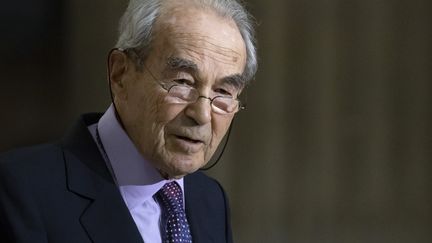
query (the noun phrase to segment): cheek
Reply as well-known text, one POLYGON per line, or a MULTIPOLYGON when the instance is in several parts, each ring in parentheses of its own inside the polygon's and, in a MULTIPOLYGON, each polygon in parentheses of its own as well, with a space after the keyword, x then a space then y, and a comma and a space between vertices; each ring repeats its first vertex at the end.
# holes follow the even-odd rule
POLYGON ((143 126, 148 126, 154 123, 156 120, 159 108, 159 105, 157 101, 157 96, 156 96, 152 94, 144 95, 140 94, 130 100, 128 107, 134 107, 133 112, 135 113, 132 115, 136 116, 136 121, 134 121, 138 124, 140 124, 143 126))
MULTIPOLYGON (((165 103, 164 96, 157 97, 157 101, 152 104, 156 104, 151 111, 152 118, 151 137, 153 137, 153 142, 157 143, 156 147, 160 149, 165 145, 165 126, 176 118, 184 110, 184 106, 169 105, 165 103)), ((142 119, 146 119, 145 117, 142 119)))
POLYGON ((142 80, 143 85, 136 87, 131 87, 129 93, 131 93, 128 106, 131 107, 135 107, 136 116, 140 116, 141 122, 145 122, 149 121, 153 123, 157 121, 160 113, 161 109, 163 109, 163 93, 156 88, 148 85, 144 85, 146 81, 142 80))
POLYGON ((162 98, 159 103, 160 104, 158 108, 157 117, 158 122, 166 124, 173 120, 184 110, 185 106, 183 105, 167 104, 167 102, 162 98))
POLYGON ((147 107, 148 112, 142 116, 143 121, 151 121, 150 125, 152 134, 153 136, 151 137, 159 137, 163 135, 163 127, 165 126, 168 116, 168 112, 167 108, 163 102, 163 97, 160 96, 162 95, 152 95, 145 101, 143 101, 144 103, 147 107))
POLYGON ((161 100, 160 94, 152 90, 151 92, 146 92, 145 94, 136 92, 130 95, 126 109, 128 109, 128 114, 130 118, 129 122, 129 126, 133 129, 132 133, 136 138, 137 142, 142 150, 146 150, 151 149, 154 145, 155 141, 159 141, 162 134, 163 126, 164 124, 160 118, 163 113, 163 107, 161 100))

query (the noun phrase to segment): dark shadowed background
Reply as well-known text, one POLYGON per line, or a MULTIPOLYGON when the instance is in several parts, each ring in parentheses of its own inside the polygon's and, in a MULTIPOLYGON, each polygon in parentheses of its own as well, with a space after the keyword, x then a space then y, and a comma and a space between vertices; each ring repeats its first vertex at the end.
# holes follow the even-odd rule
MULTIPOLYGON (((248 0, 247 5, 259 23, 258 31, 260 66, 256 79, 248 89, 248 110, 239 113, 228 148, 221 163, 209 173, 221 181, 230 197, 236 242, 316 242, 347 243, 368 242, 387 243, 432 242, 432 1, 426 0, 248 0)), ((115 42, 118 19, 126 6, 127 0, 37 0, 3 2, 0 11, 0 81, 0 150, 57 140, 74 121, 80 113, 105 110, 109 104, 106 76, 106 55, 115 42)))

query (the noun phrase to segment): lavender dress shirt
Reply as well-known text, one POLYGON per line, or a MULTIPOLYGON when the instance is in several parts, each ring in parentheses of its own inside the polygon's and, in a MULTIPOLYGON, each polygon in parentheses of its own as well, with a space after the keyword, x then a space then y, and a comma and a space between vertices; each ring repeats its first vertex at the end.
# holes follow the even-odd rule
MULTIPOLYGON (((139 152, 119 123, 115 115, 115 110, 112 104, 101 118, 98 123, 87 127, 98 145, 99 149, 105 160, 118 186, 124 201, 126 204, 144 241, 144 242, 161 243, 161 238, 160 224, 161 210, 159 204, 154 200, 153 195, 166 183, 173 180, 165 180, 159 173, 139 152), (97 130, 101 140, 97 140, 97 130)), ((184 195, 183 179, 176 180, 182 189, 184 195)))

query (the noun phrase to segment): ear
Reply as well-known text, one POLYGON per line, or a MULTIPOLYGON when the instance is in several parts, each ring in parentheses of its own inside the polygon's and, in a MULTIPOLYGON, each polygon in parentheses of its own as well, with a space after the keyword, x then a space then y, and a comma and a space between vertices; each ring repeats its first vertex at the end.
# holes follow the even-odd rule
POLYGON ((126 54, 122 50, 114 49, 110 51, 108 58, 108 79, 112 94, 113 98, 125 99, 127 97, 127 93, 125 87, 125 82, 126 76, 128 69, 128 62, 126 54))

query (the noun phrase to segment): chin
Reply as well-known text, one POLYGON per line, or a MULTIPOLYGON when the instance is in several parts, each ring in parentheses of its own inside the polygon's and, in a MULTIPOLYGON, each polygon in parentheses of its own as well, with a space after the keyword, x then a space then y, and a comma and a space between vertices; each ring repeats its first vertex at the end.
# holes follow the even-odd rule
POLYGON ((188 174, 190 174, 196 171, 204 165, 202 159, 199 160, 196 158, 191 157, 187 156, 176 156, 171 159, 167 161, 171 161, 166 165, 167 170, 166 171, 170 178, 180 178, 188 174))

